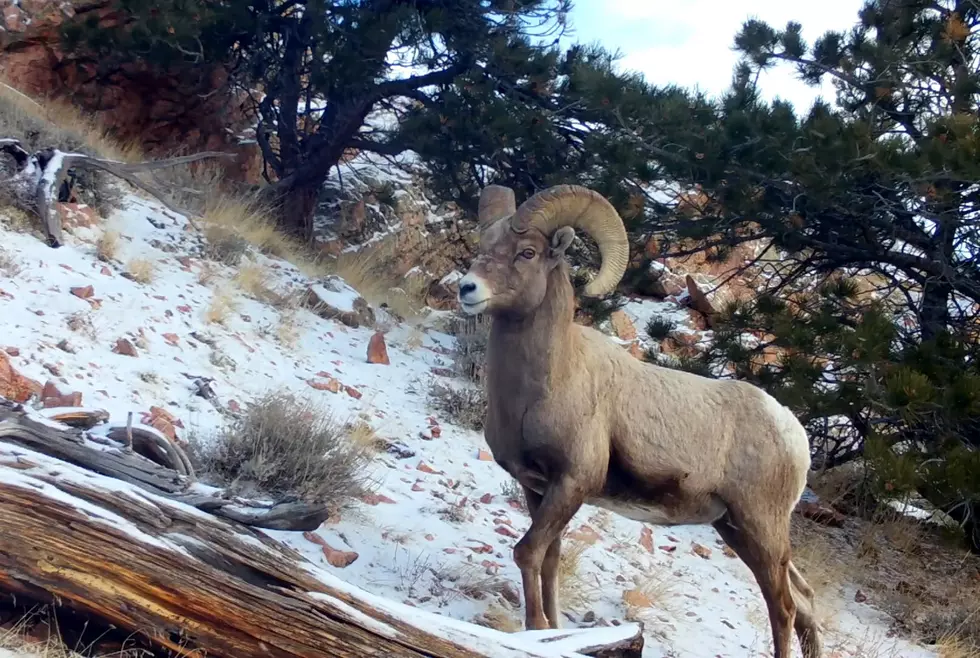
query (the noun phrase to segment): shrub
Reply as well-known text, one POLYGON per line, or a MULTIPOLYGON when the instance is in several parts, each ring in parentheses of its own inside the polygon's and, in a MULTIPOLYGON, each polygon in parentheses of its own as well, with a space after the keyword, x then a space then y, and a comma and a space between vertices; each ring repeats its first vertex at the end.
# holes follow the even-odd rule
POLYGON ((366 478, 364 470, 370 459, 366 448, 348 439, 344 426, 312 402, 283 391, 276 391, 256 400, 243 415, 210 440, 196 444, 193 451, 199 472, 211 475, 215 485, 223 485, 240 494, 270 496, 277 500, 295 497, 303 501, 332 506, 338 506, 365 491, 366 478))
POLYGON ((483 383, 486 352, 491 322, 491 318, 487 316, 464 316, 460 315, 453 317, 447 330, 456 337, 456 348, 454 354, 454 366, 457 374, 477 383, 483 383))
POLYGON ((429 390, 430 403, 456 425, 476 431, 483 431, 487 404, 484 388, 480 387, 472 387, 456 388, 435 382, 429 390))
POLYGON ((673 320, 668 318, 655 317, 650 319, 646 327, 646 331, 649 337, 657 342, 665 339, 671 335, 676 329, 676 324, 673 320))

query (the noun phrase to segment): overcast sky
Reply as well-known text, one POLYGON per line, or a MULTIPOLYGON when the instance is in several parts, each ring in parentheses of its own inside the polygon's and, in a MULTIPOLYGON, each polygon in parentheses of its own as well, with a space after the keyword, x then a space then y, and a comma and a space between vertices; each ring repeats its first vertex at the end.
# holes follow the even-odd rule
MULTIPOLYGON (((721 93, 729 85, 737 56, 732 49, 733 39, 745 19, 752 17, 764 20, 777 29, 783 28, 788 20, 802 23, 804 40, 811 44, 828 29, 847 30, 856 22, 863 0, 575 0, 571 18, 575 42, 599 42, 611 50, 619 49, 625 56, 620 62, 621 67, 640 71, 653 84, 673 83, 687 87, 696 87, 708 93, 721 93)), ((762 92, 768 100, 776 96, 793 103, 799 113, 805 113, 819 94, 832 103, 834 92, 828 78, 820 88, 810 87, 797 80, 792 67, 784 65, 770 71, 760 79, 762 92)))

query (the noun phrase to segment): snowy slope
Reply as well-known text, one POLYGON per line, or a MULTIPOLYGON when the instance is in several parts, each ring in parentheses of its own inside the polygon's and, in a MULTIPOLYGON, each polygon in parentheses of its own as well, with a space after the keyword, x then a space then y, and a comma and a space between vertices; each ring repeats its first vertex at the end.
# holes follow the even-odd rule
MULTIPOLYGON (((184 426, 178 433, 204 435, 227 420, 218 407, 235 408, 269 390, 284 387, 318 400, 340 420, 365 418, 380 436, 399 441, 415 453, 409 458, 383 452, 373 466, 378 495, 317 531, 332 547, 357 552, 360 558, 342 570, 328 565, 319 546, 299 533, 270 532, 337 577, 391 600, 469 622, 489 611, 519 623, 524 611, 508 602, 520 588, 519 574, 511 559, 511 549, 530 522, 525 513, 509 504, 503 490, 510 478, 486 456, 482 435, 436 418, 443 431, 437 439, 422 438, 434 413, 425 403, 430 385, 449 364, 452 337, 434 330, 431 320, 416 327, 398 324, 386 336, 390 365, 368 365, 365 355, 372 328, 353 329, 302 310, 288 314, 243 295, 233 284, 234 268, 219 268, 211 281, 199 282, 203 261, 190 257, 197 237, 186 221, 141 198, 132 196, 106 223, 123 235, 117 264, 97 261, 95 243, 103 229, 75 229, 63 247, 54 251, 32 237, 5 229, 0 217, 0 246, 21 270, 10 278, 0 272, 0 349, 6 349, 15 368, 40 382, 52 380, 65 392, 81 391, 84 405, 107 409, 116 424, 158 405, 175 415, 184 426), (153 261, 153 281, 142 284, 121 275, 133 258, 153 261), (207 323, 208 311, 229 296, 234 309, 223 324, 207 323), (195 395, 194 378, 212 378, 218 406, 195 395), (310 384, 336 377, 354 393, 319 390, 310 384), (136 347, 137 357, 112 352, 118 339, 127 339, 136 347), (92 285, 94 294, 87 300, 72 294, 71 288, 92 285), (283 342, 287 326, 295 339, 283 342)), ((581 550, 578 569, 565 598, 566 626, 608 624, 636 616, 646 622, 649 658, 769 655, 769 628, 762 601, 748 568, 724 552, 711 527, 661 529, 625 520, 588 506, 572 521, 566 550, 581 550)), ((828 623, 828 656, 933 656, 928 650, 887 637, 888 619, 854 600, 851 589, 832 607, 819 610, 828 623)), ((280 292, 300 291, 313 283, 285 262, 256 255, 280 292)), ((643 301, 625 309, 639 328, 653 315, 676 313, 676 305, 643 301)))

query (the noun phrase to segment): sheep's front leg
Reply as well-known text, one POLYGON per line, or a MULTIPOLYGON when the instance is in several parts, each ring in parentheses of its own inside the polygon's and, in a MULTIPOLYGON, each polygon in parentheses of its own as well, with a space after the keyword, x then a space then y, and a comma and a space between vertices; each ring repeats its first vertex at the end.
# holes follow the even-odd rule
MULTIPOLYGON (((561 538, 560 534, 548 547, 541 568, 541 587, 544 613, 552 629, 560 628, 559 614, 560 610, 558 591, 558 571, 560 562, 561 538)), ((534 519, 543 497, 527 487, 522 487, 530 516, 534 519)))
MULTIPOLYGON (((562 531, 584 502, 585 497, 581 489, 570 477, 564 477, 558 481, 550 484, 532 516, 531 527, 514 548, 514 560, 521 572, 525 599, 527 630, 545 630, 550 628, 548 618, 545 613, 542 592, 542 567, 550 547, 560 538, 562 531)), ((557 608, 554 589, 557 585, 557 558, 549 565, 552 589, 548 607, 557 608)), ((555 617, 553 621, 557 627, 557 610, 551 610, 555 617)))

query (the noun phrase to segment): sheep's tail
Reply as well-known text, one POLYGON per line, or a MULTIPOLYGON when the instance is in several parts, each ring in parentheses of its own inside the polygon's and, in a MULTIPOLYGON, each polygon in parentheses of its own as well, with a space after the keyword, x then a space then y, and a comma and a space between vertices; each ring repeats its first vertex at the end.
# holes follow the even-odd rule
POLYGON ((788 566, 791 593, 797 609, 795 624, 797 633, 799 637, 804 658, 819 658, 822 653, 822 630, 816 614, 815 599, 815 593, 791 561, 788 566))

